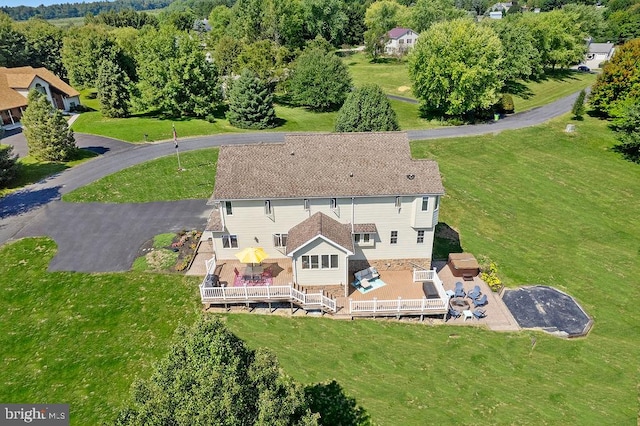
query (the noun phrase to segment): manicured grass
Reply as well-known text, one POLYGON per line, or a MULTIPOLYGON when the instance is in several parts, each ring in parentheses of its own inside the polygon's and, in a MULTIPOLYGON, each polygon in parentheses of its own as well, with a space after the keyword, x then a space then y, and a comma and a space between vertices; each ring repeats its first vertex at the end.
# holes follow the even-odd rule
POLYGON ((130 386, 136 377, 151 375, 153 363, 166 354, 178 323, 191 324, 198 315, 197 278, 172 275, 129 273, 106 274, 46 273, 47 265, 55 253, 55 244, 49 239, 39 238, 22 240, 0 248, 0 296, 2 332, 0 336, 0 361, 2 365, 2 377, 0 381, 0 401, 18 403, 38 401, 52 403, 69 403, 72 425, 110 424, 129 397, 130 386))
POLYGON ((522 112, 530 109, 548 104, 586 88, 594 83, 596 78, 596 74, 571 71, 561 71, 554 73, 550 73, 546 79, 536 82, 532 81, 523 83, 515 91, 521 94, 513 96, 515 108, 515 112, 522 112))
POLYGON ((6 188, 0 188, 0 197, 4 196, 31 184, 38 182, 43 179, 61 172, 66 169, 72 167, 96 156, 97 154, 87 150, 82 149, 77 151, 74 159, 66 162, 55 162, 39 161, 30 156, 21 157, 17 160, 20 165, 20 169, 16 178, 8 184, 6 188))
POLYGON ((178 170, 176 155, 164 157, 128 168, 63 195, 62 200, 70 202, 104 202, 117 203, 163 201, 169 201, 183 199, 210 198, 213 189, 217 162, 218 152, 217 148, 200 150, 180 153, 180 160, 183 171, 178 170))
POLYGON ((478 255, 486 255, 498 263, 500 276, 508 285, 539 284, 553 285, 575 296, 596 322, 588 338, 569 341, 534 332, 502 333, 459 327, 435 327, 379 321, 342 322, 315 318, 291 319, 251 315, 231 315, 227 320, 233 330, 253 346, 268 346, 276 352, 285 370, 301 381, 313 382, 335 378, 369 411, 375 421, 383 425, 413 424, 635 424, 637 412, 637 374, 640 314, 638 310, 640 263, 637 238, 640 234, 640 168, 609 151, 614 139, 604 122, 589 118, 576 124, 576 134, 563 133, 566 118, 541 126, 491 136, 414 142, 411 149, 416 157, 435 158, 439 163, 447 192, 441 204, 441 220, 459 231, 463 249, 478 255))
POLYGON ((368 57, 363 53, 355 53, 355 54, 344 56, 343 60, 348 67, 352 77, 355 86, 360 86, 366 84, 376 84, 380 86, 385 93, 410 98, 414 98, 408 72, 407 64, 405 60, 387 59, 383 58, 377 63, 372 63, 368 57))
MULTIPOLYGON (((252 346, 267 346, 275 351, 285 371, 305 384, 335 379, 382 425, 471 424, 635 424, 637 411, 638 356, 640 315, 638 311, 640 266, 638 246, 640 204, 640 168, 608 150, 615 140, 604 123, 591 118, 576 123, 576 134, 563 133, 566 118, 548 124, 492 136, 413 142, 413 155, 438 159, 447 194, 442 201, 440 219, 458 231, 463 249, 497 261, 501 277, 509 286, 531 283, 554 285, 576 297, 596 322, 587 338, 568 341, 537 332, 501 333, 474 328, 362 320, 354 321, 235 314, 226 316, 229 327, 252 346)), ((40 401, 70 402, 76 413, 72 424, 97 424, 111 421, 128 393, 133 376, 149 376, 152 363, 166 351, 176 321, 192 322, 199 305, 196 294, 197 279, 151 274, 81 274, 44 272, 55 248, 49 240, 25 240, 0 248, 0 288, 2 335, 0 339, 0 358, 4 364, 0 400, 9 402, 40 401)))

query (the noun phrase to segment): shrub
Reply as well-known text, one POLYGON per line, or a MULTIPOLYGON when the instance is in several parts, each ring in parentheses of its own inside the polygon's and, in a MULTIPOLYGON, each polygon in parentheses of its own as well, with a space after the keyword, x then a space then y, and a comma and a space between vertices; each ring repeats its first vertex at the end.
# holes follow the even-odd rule
POLYGON ((502 94, 501 98, 498 104, 498 109, 500 113, 502 113, 509 114, 514 113, 515 108, 512 96, 509 94, 502 94))
POLYGON ((0 148, 0 187, 4 186, 12 180, 17 174, 19 165, 17 162, 18 155, 13 153, 13 146, 9 145, 2 145, 0 148))
POLYGON ((493 291, 499 291, 502 285, 501 281, 497 275, 497 264, 491 261, 488 268, 482 267, 481 278, 493 291))

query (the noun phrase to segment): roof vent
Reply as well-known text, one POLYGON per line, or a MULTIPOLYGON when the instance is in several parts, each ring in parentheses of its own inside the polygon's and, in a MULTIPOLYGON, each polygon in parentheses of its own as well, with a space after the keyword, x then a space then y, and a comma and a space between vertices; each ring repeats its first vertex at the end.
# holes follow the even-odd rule
POLYGON ((355 176, 353 174, 353 172, 350 172, 349 176, 351 177, 355 176))
POLYGON ((295 154, 292 150, 290 154, 292 156, 295 154))
POLYGON ((407 179, 412 180, 416 177, 415 176, 414 174, 409 174, 405 177, 407 177, 407 179))

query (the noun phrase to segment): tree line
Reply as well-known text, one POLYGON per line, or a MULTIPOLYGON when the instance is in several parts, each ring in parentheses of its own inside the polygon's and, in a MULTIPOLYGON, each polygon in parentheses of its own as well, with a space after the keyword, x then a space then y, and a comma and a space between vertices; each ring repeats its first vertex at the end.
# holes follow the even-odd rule
POLYGON ((0 12, 4 12, 14 20, 21 21, 36 17, 47 19, 52 19, 82 17, 88 14, 96 15, 103 12, 112 11, 117 11, 129 9, 136 10, 150 10, 163 8, 171 4, 171 0, 116 0, 114 1, 83 2, 56 4, 47 6, 41 5, 36 7, 24 6, 7 7, 7 6, 0 7, 0 12))

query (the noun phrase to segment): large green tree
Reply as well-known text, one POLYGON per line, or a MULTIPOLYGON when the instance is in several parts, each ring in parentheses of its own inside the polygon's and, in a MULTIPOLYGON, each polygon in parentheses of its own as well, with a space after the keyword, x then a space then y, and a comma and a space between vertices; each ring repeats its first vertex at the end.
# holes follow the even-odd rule
POLYGON ((98 64, 105 58, 112 58, 118 55, 118 49, 107 28, 101 26, 91 25, 87 25, 69 30, 63 39, 62 58, 62 62, 67 72, 68 77, 72 85, 78 87, 91 87, 95 86, 98 68, 98 64))
POLYGON ((245 129, 263 129, 275 126, 275 111, 273 105, 273 95, 271 87, 249 70, 245 69, 237 80, 233 82, 232 86, 228 94, 229 109, 227 116, 231 125, 245 129))
POLYGON ((106 57, 101 63, 99 67, 96 83, 101 112, 105 117, 118 118, 129 116, 130 100, 130 81, 127 75, 116 61, 106 57))
POLYGON ((345 36, 349 19, 344 10, 345 4, 340 0, 302 0, 302 14, 309 40, 319 35, 326 39, 334 46, 340 46, 345 40, 345 36))
POLYGON ((345 102, 339 111, 336 120, 335 127, 335 131, 340 132, 399 131, 399 126, 396 114, 392 108, 386 96, 378 85, 372 84, 368 84, 356 89, 349 94, 345 102))
POLYGON ((456 8, 454 0, 418 0, 411 9, 411 29, 419 33, 423 32, 436 22, 451 20, 464 17, 467 14, 465 10, 456 8))
POLYGON ((139 49, 136 57, 138 65, 138 87, 140 91, 140 101, 143 106, 160 110, 172 116, 188 116, 207 117, 213 113, 221 98, 215 66, 207 60, 198 40, 169 26, 164 26, 158 30, 150 28, 139 39, 139 49))
POLYGON ((617 48, 612 58, 604 67, 601 74, 599 74, 593 86, 590 98, 590 103, 593 108, 600 113, 606 115, 610 115, 620 103, 626 103, 629 99, 636 100, 640 100, 640 39, 635 39, 625 43, 621 46, 617 48))
POLYGON ((253 351, 227 329, 219 319, 209 319, 203 318, 190 329, 181 328, 178 333, 179 340, 170 350, 167 356, 158 364, 152 377, 147 380, 139 380, 134 384, 132 399, 127 408, 121 411, 115 425, 212 425, 316 425, 319 417, 310 412, 303 387, 282 372, 274 355, 266 350, 260 349, 253 351))
POLYGON ((519 15, 509 15, 507 19, 495 20, 491 19, 481 21, 488 23, 494 30, 502 42, 504 53, 504 59, 502 67, 502 76, 506 82, 513 82, 519 79, 527 79, 541 76, 544 70, 540 53, 536 47, 536 41, 529 27, 522 22, 519 15))
POLYGON ((338 109, 343 103, 352 84, 348 69, 341 59, 332 53, 319 48, 308 48, 296 59, 290 82, 291 95, 294 101, 300 105, 308 107, 313 110, 324 111, 338 109))
POLYGON ((622 154, 628 160, 638 163, 640 163, 640 102, 636 100, 626 102, 624 106, 620 107, 621 111, 618 117, 614 121, 613 125, 615 130, 617 130, 619 143, 613 149, 622 154))
POLYGON ((423 33, 409 56, 409 72, 413 85, 414 92, 426 110, 442 114, 455 116, 491 108, 499 98, 499 92, 504 82, 501 73, 503 58, 503 49, 500 40, 491 28, 478 25, 467 19, 455 20, 436 23, 423 33))
POLYGON ((3 12, 0 11, 0 67, 13 67, 27 64, 28 54, 27 41, 24 35, 17 31, 14 27, 13 22, 9 16, 3 12))
POLYGON ((72 132, 69 128, 67 122, 58 109, 54 109, 45 95, 36 90, 32 90, 28 96, 28 106, 21 120, 30 155, 39 160, 46 161, 67 161, 76 150, 75 140, 72 132))
POLYGON ((29 64, 34 67, 44 67, 58 76, 62 78, 66 78, 66 71, 62 63, 61 52, 63 44, 63 31, 47 21, 39 18, 33 18, 25 22, 20 22, 16 24, 16 29, 25 36, 28 48, 29 64))

